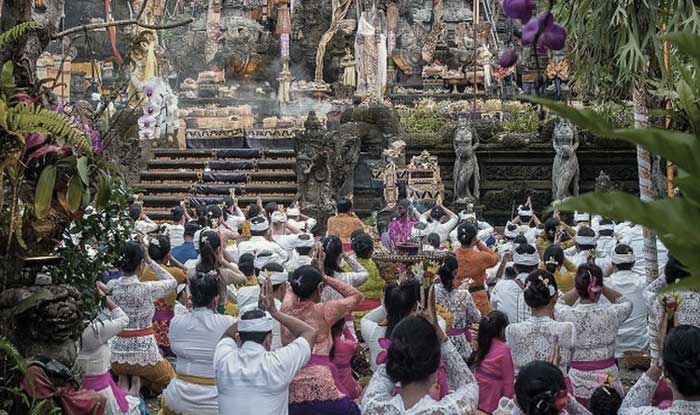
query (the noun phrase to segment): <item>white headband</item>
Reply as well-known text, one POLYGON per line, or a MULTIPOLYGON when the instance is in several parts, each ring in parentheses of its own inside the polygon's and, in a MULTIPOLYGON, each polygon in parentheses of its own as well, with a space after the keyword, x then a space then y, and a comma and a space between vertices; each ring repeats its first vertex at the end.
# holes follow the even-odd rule
POLYGON ((286 214, 290 217, 296 217, 300 216, 300 210, 296 208, 288 208, 286 214))
POLYGON ((472 212, 462 211, 459 214, 459 218, 462 220, 476 220, 476 214, 472 212))
POLYGON ((178 296, 189 287, 188 286, 186 283, 180 283, 182 284, 178 284, 176 288, 176 295, 178 296))
POLYGON ((528 217, 533 215, 532 210, 530 207, 521 205, 521 206, 518 207, 518 215, 528 217))
POLYGON ((585 236, 577 235, 575 238, 575 242, 579 245, 596 245, 597 243, 597 237, 595 236, 585 236))
POLYGON ((540 261, 537 252, 530 254, 519 254, 516 250, 513 253, 513 262, 517 265, 531 266, 538 265, 540 261))
POLYGON ((614 232, 615 226, 614 224, 606 224, 604 225, 599 225, 598 229, 599 233, 601 231, 613 230, 614 232))
POLYGON ((509 229, 509 226, 514 225, 511 223, 509 221, 504 230, 504 236, 510 238, 514 238, 518 236, 519 234, 517 226, 512 230, 509 229))
POLYGON ((261 271, 258 277, 258 282, 260 285, 264 284, 268 275, 270 276, 271 282, 273 286, 282 284, 288 281, 288 272, 268 271, 261 271))
POLYGON ((268 332, 272 331, 273 327, 273 320, 268 313, 265 313, 265 316, 255 319, 250 320, 238 319, 238 332, 268 332))
POLYGON ((272 223, 283 223, 287 222, 287 214, 286 216, 284 212, 276 211, 272 213, 271 218, 272 223))
POLYGON ((315 242, 314 237, 310 234, 299 234, 295 240, 293 242, 293 246, 296 248, 309 248, 314 246, 315 242), (301 235, 305 235, 310 237, 307 239, 300 238, 301 235))
POLYGON ((580 213, 576 211, 574 214, 574 221, 577 222, 587 222, 590 220, 590 216, 588 213, 582 212, 580 213))
POLYGON ((250 230, 258 232, 259 231, 265 231, 269 229, 269 224, 266 218, 262 217, 263 216, 258 216, 258 217, 251 219, 251 221, 250 230))
POLYGON ((625 254, 620 254, 616 252, 615 247, 611 251, 611 262, 616 265, 634 263, 636 260, 634 253, 632 252, 625 254))
POLYGON ((273 261, 276 257, 274 254, 269 251, 263 251, 256 256, 254 260, 254 266, 256 269, 260 269, 267 264, 273 261))

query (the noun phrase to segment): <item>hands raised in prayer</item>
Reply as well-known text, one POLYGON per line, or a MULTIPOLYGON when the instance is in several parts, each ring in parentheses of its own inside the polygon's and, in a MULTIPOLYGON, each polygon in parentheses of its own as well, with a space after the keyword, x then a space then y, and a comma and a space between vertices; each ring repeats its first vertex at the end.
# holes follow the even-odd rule
POLYGON ((278 311, 274 300, 272 284, 270 274, 263 271, 265 276, 265 280, 261 288, 261 294, 260 292, 258 307, 262 310, 268 312, 271 316, 275 316, 278 311))

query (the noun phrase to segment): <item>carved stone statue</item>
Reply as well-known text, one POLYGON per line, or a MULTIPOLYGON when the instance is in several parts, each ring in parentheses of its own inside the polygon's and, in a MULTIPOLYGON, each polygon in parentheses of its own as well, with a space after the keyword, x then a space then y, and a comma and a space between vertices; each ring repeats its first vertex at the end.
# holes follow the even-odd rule
POLYGON ((454 190, 454 200, 459 203, 472 202, 478 200, 480 196, 480 191, 479 184, 480 176, 478 163, 475 151, 479 146, 479 140, 475 130, 468 126, 466 117, 463 117, 458 120, 458 124, 455 132, 453 142, 456 158, 453 172, 454 190))
POLYGON ((332 177, 333 189, 337 190, 337 198, 345 197, 352 198, 354 187, 354 171, 359 159, 360 147, 360 137, 353 134, 348 134, 342 130, 335 130, 327 134, 325 142, 333 144, 333 158, 332 177))
POLYGON ((616 188, 611 179, 603 170, 601 170, 598 177, 596 178, 594 188, 595 192, 610 192, 616 190, 616 188))
POLYGON ((331 169, 329 163, 333 162, 332 145, 327 141, 325 130, 315 113, 311 110, 304 125, 306 130, 302 135, 294 137, 294 146, 297 154, 296 159, 297 192, 297 197, 302 209, 315 217, 321 225, 325 225, 325 219, 332 214, 335 205, 331 169))
POLYGON ((579 194, 579 165, 576 152, 579 146, 579 141, 574 127, 567 119, 559 119, 555 126, 553 134, 553 145, 555 152, 555 156, 552 171, 552 196, 555 201, 565 199, 579 194))
POLYGON ((378 86, 382 91, 386 85, 386 69, 387 65, 386 60, 387 55, 386 42, 386 35, 383 26, 384 22, 383 15, 374 5, 371 9, 362 12, 358 23, 358 27, 355 42, 355 53, 357 68, 357 87, 356 94, 361 97, 373 94, 379 96, 376 92, 378 86))
POLYGON ((405 168, 405 154, 404 150, 406 145, 404 141, 399 140, 393 142, 389 148, 383 151, 383 156, 386 164, 379 175, 383 185, 383 193, 385 205, 389 209, 394 209, 399 199, 400 193, 398 179, 399 169, 405 168))

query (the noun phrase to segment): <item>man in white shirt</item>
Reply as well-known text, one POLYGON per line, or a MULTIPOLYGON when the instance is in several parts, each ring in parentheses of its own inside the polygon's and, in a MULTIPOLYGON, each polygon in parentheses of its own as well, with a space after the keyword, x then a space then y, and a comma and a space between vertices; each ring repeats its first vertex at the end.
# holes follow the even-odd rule
POLYGON ((573 217, 574 224, 574 228, 577 230, 581 229, 583 227, 591 227, 591 217, 589 213, 575 211, 573 217))
POLYGON ((191 220, 186 210, 183 205, 185 203, 181 201, 181 205, 173 208, 171 212, 173 223, 166 225, 164 234, 169 237, 171 246, 172 249, 182 245, 185 241, 184 238, 185 224, 191 220))
MULTIPOLYGON (((280 309, 286 292, 287 283, 289 274, 279 263, 269 262, 263 266, 258 277, 259 285, 241 287, 236 294, 236 301, 238 305, 239 314, 242 314, 249 310, 257 308, 262 287, 268 277, 271 281, 272 287, 272 295, 276 308, 280 309)), ((279 322, 275 321, 273 323, 271 350, 275 350, 281 347, 281 330, 279 322)))
POLYGON ((647 328, 648 307, 644 295, 647 285, 645 276, 633 270, 635 259, 634 253, 630 245, 618 244, 611 253, 611 259, 615 270, 605 282, 606 286, 620 293, 634 305, 631 316, 619 327, 616 341, 615 354, 616 359, 622 357, 625 351, 648 351, 649 343, 647 328))
POLYGON ((602 270, 604 278, 608 276, 613 272, 612 264, 609 257, 602 256, 600 257, 596 256, 598 238, 594 230, 587 226, 583 226, 578 230, 574 239, 576 244, 564 251, 567 258, 577 267, 578 267, 592 260, 602 270))
POLYGON ((305 265, 311 265, 312 261, 311 252, 315 244, 315 240, 312 234, 306 233, 295 235, 296 237, 292 244, 294 248, 289 261, 287 263, 286 267, 288 272, 292 273, 298 268, 305 265))
POLYGON ((314 227, 316 226, 317 222, 314 218, 308 217, 302 214, 301 213, 299 208, 296 205, 287 209, 286 213, 289 223, 297 229, 306 232, 311 232, 314 227))
POLYGON ((502 279, 497 282, 491 293, 491 302, 493 307, 507 315, 511 324, 523 322, 530 317, 531 313, 530 307, 524 302, 524 294, 525 282, 528 275, 538 267, 539 263, 539 257, 534 246, 526 244, 521 244, 515 248, 512 258, 517 275, 514 279, 502 279))
POLYGON ((601 219, 598 224, 598 239, 596 249, 596 258, 610 258, 612 250, 614 249, 618 242, 614 236, 615 223, 610 220, 606 219, 601 219))
POLYGON ((470 212, 463 210, 458 214, 459 220, 458 224, 450 231, 449 236, 452 248, 454 249, 460 246, 457 236, 457 229, 461 223, 466 222, 472 223, 476 226, 478 231, 476 238, 485 243, 492 235, 495 229, 487 222, 477 220, 476 214, 474 212, 470 212))
POLYGON ((250 253, 256 256, 263 251, 268 251, 276 255, 280 258, 279 263, 285 263, 288 259, 288 255, 286 251, 276 243, 268 239, 269 233, 269 224, 266 218, 262 216, 258 216, 250 219, 250 227, 251 237, 248 241, 244 241, 229 249, 229 254, 236 263, 242 254, 250 253))
POLYGON ((268 279, 263 286, 260 302, 262 307, 270 313, 257 309, 244 312, 238 323, 238 333, 242 344, 240 348, 232 337, 224 337, 217 346, 214 360, 217 382, 219 410, 221 414, 254 415, 288 415, 288 406, 289 384, 299 370, 308 363, 316 337, 316 329, 300 320, 282 313, 276 308, 272 295, 271 281, 268 279), (273 318, 278 321, 297 338, 289 344, 274 351, 270 351, 272 340, 273 318))
POLYGON ((445 207, 441 203, 421 215, 421 221, 425 221, 427 224, 427 228, 424 235, 428 235, 435 233, 439 235, 441 244, 444 244, 449 237, 450 232, 458 225, 459 218, 455 213, 445 207))

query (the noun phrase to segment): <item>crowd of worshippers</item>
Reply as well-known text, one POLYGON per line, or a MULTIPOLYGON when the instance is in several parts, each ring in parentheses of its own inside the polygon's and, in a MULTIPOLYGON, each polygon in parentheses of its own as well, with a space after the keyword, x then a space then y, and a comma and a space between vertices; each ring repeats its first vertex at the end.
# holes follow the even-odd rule
POLYGON ((83 331, 79 364, 86 376, 82 386, 98 392, 106 401, 105 414, 138 414, 144 411, 139 394, 145 389, 159 399, 160 415, 265 414, 309 415, 314 414, 516 414, 539 415, 570 414, 700 414, 700 293, 672 289, 674 283, 690 276, 683 266, 659 243, 659 277, 648 278, 644 261, 642 227, 577 212, 569 225, 556 212, 545 220, 538 218, 528 200, 508 223, 495 227, 467 211, 456 213, 439 204, 421 213, 410 200, 401 200, 387 225, 367 226, 353 211, 351 199, 338 200, 335 214, 327 220, 325 236, 313 236, 318 221, 301 213, 297 205, 287 208, 260 200, 243 211, 231 198, 221 205, 173 208, 171 222, 160 225, 149 219, 138 203, 128 211, 135 224, 135 237, 122 248, 119 266, 110 280, 96 284, 99 295, 106 297, 106 309, 83 331), (377 251, 390 252, 407 241, 420 241, 422 251, 443 253, 433 281, 404 273, 395 281, 385 281, 372 257, 377 251), (650 354, 651 364, 631 388, 622 386, 619 364, 628 352, 650 354))

